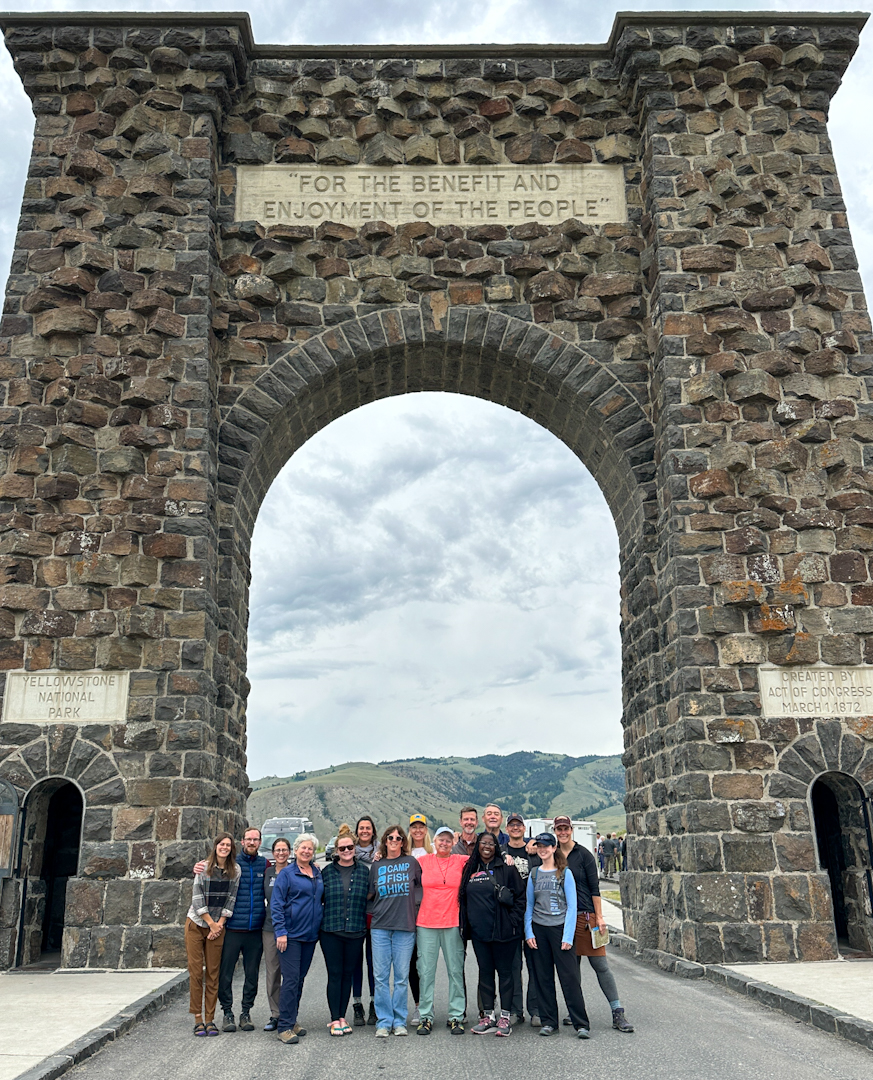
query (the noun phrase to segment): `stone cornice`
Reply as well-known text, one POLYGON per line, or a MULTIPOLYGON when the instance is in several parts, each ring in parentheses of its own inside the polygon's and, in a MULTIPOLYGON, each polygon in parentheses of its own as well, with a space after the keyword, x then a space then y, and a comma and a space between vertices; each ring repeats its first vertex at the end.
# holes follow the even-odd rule
POLYGON ((844 12, 828 13, 809 11, 618 12, 607 42, 599 44, 520 43, 511 45, 491 43, 461 44, 407 44, 363 45, 338 44, 260 45, 254 41, 249 14, 245 12, 177 12, 170 13, 53 11, 36 13, 0 12, 0 29, 24 26, 59 26, 81 25, 104 26, 165 26, 236 27, 250 59, 337 58, 366 59, 393 58, 437 58, 497 56, 508 58, 589 56, 602 57, 611 56, 624 29, 635 27, 670 26, 680 27, 697 24, 749 26, 797 25, 802 26, 843 26, 862 30, 870 15, 864 12, 844 12))

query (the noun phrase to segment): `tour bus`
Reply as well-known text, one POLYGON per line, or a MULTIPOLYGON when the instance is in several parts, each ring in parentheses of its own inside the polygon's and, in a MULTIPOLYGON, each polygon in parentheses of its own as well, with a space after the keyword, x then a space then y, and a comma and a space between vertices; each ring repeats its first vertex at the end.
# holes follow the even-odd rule
POLYGON ((314 830, 312 820, 302 817, 277 817, 268 819, 264 823, 261 830, 262 836, 259 854, 271 859, 273 842, 280 836, 287 838, 292 844, 295 837, 304 833, 310 833, 314 830))
MULTIPOLYGON (((574 841, 587 848, 591 853, 596 855, 596 821, 571 820, 572 834, 574 841)), ((544 831, 553 832, 553 819, 525 819, 525 836, 533 837, 544 831)))

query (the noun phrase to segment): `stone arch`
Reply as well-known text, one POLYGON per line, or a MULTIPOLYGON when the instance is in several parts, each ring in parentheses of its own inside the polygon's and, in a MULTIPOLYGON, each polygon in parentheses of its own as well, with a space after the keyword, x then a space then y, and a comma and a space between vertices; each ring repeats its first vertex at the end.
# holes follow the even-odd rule
MULTIPOLYGON (((653 528, 655 498, 653 429, 644 405, 610 367, 563 338, 535 324, 498 312, 456 307, 438 323, 430 322, 419 308, 386 309, 344 322, 282 352, 226 413, 219 432, 220 558, 218 592, 223 640, 218 681, 218 705, 226 711, 231 738, 244 745, 244 703, 249 689, 245 673, 250 540, 261 502, 280 469, 303 443, 337 417, 374 400, 415 391, 448 391, 480 397, 525 414, 562 440, 591 471, 612 511, 621 544, 623 579, 635 572, 653 528)), ((245 787, 238 772, 225 755, 225 779, 230 787, 245 787)))
POLYGON ((38 738, 30 740, 5 758, 0 766, 0 777, 9 781, 19 793, 21 805, 35 786, 43 781, 55 777, 75 784, 82 793, 86 808, 112 806, 124 800, 125 786, 114 757, 90 740, 81 737, 76 729, 68 725, 59 725, 48 729, 38 738))

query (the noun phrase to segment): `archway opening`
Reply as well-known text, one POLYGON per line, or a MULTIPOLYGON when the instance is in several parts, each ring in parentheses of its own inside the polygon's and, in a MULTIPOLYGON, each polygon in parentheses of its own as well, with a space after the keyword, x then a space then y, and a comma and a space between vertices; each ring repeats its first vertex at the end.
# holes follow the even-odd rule
POLYGON ((835 927, 840 948, 869 953, 873 950, 873 935, 867 865, 870 841, 864 814, 864 792, 855 779, 840 772, 829 772, 818 777, 811 787, 811 801, 820 868, 828 874, 835 927))
POLYGON ((59 966, 61 960, 66 902, 67 883, 78 871, 84 805, 82 794, 76 785, 57 778, 49 778, 36 786, 29 794, 25 803, 24 838, 22 850, 22 877, 26 880, 20 940, 19 965, 39 963, 47 967, 59 966))

